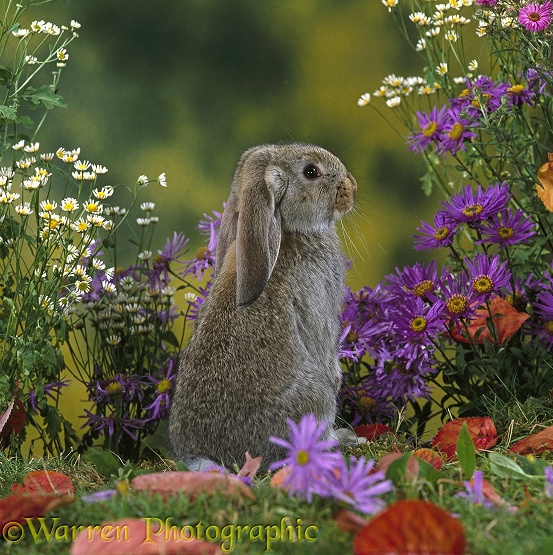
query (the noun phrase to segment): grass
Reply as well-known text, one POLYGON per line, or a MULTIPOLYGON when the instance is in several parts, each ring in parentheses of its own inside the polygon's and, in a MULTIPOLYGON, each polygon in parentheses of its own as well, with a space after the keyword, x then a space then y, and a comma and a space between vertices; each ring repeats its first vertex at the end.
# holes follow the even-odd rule
MULTIPOLYGON (((341 507, 337 502, 315 498, 312 504, 290 497, 283 491, 270 487, 267 476, 260 477, 253 489, 255 500, 230 501, 222 495, 201 496, 193 503, 183 494, 164 500, 158 495, 131 492, 127 495, 119 495, 105 502, 89 504, 80 499, 81 495, 113 486, 115 480, 102 476, 94 464, 83 457, 74 455, 64 458, 27 460, 0 457, 0 497, 9 494, 11 484, 18 482, 31 470, 48 469, 63 472, 72 478, 77 492, 75 502, 57 509, 41 521, 45 530, 57 530, 59 539, 48 542, 43 532, 34 540, 30 528, 24 528, 24 538, 18 543, 0 542, 0 553, 52 554, 61 555, 70 553, 72 527, 97 525, 125 517, 159 519, 168 526, 197 526, 200 521, 205 529, 210 525, 223 529, 227 525, 300 527, 304 531, 309 525, 317 538, 312 542, 288 535, 284 541, 271 543, 274 552, 296 554, 319 553, 343 555, 353 553, 352 542, 354 534, 340 530, 332 515, 341 507)), ((385 499, 389 502, 406 498, 421 498, 434 502, 459 517, 465 529, 468 543, 467 553, 475 555, 525 555, 553 553, 553 499, 546 499, 542 478, 516 479, 511 476, 502 476, 491 466, 486 452, 477 456, 477 468, 484 472, 485 477, 505 500, 518 507, 518 512, 470 504, 454 495, 463 489, 462 480, 467 479, 457 461, 443 466, 440 479, 435 482, 399 480, 393 492, 385 499)), ((553 423, 553 408, 550 401, 530 400, 523 404, 493 402, 489 408, 501 439, 493 451, 505 453, 509 444, 553 423)), ((356 450, 355 454, 379 459, 396 445, 403 451, 408 449, 403 438, 387 435, 356 450)), ((240 542, 234 537, 226 540, 225 547, 233 547, 233 553, 264 553, 267 549, 266 540, 244 537, 240 542)), ((175 468, 174 462, 161 460, 154 464, 146 463, 131 468, 127 466, 123 472, 159 472, 175 468)), ((552 453, 541 457, 553 461, 552 453)), ((40 523, 36 522, 35 529, 40 531, 40 523)))

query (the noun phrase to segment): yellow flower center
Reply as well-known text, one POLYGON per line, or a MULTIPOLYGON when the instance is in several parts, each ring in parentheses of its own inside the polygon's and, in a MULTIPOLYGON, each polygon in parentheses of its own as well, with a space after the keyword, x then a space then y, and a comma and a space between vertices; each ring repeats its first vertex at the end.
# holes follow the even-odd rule
POLYGON ((205 260, 209 251, 207 247, 201 247, 197 250, 196 255, 196 259, 199 260, 205 260))
POLYGON ((544 323, 544 331, 549 335, 553 335, 553 321, 548 321, 544 323))
POLYGON ((438 127, 437 123, 435 122, 429 122, 422 130, 422 134, 427 137, 432 137, 435 133, 438 127))
POLYGON ((450 314, 458 315, 463 313, 468 307, 468 300, 465 295, 459 294, 453 294, 446 302, 446 308, 450 314))
POLYGON ((455 123, 452 127, 448 134, 449 138, 453 140, 458 140, 461 136, 464 129, 463 125, 460 123, 455 123))
POLYGON ((360 392, 358 401, 358 405, 362 412, 371 412, 375 409, 376 403, 374 399, 370 397, 364 392, 360 392))
POLYGON ((437 240, 444 240, 448 237, 449 233, 449 228, 445 226, 444 227, 438 228, 436 230, 434 234, 434 238, 437 240))
POLYGON ((107 385, 106 390, 109 394, 114 396, 116 395, 120 395, 122 392, 122 385, 118 382, 112 382, 107 385))
POLYGON ((478 215, 483 211, 483 207, 481 204, 477 203, 476 204, 470 205, 461 210, 463 211, 462 212, 465 216, 470 217, 474 217, 478 215))
POLYGON ((424 331, 426 328, 428 323, 427 319, 421 316, 417 317, 416 317, 411 320, 409 325, 411 329, 415 332, 419 333, 424 331))
POLYGON ((430 292, 434 290, 434 285, 432 281, 430 280, 424 280, 420 282, 412 289, 413 293, 419 297, 425 297, 426 293, 430 291, 430 292))
POLYGON ((355 343, 359 338, 359 334, 355 331, 354 330, 350 330, 347 335, 346 337, 346 341, 351 343, 355 343))
POLYGON ((476 292, 481 293, 488 293, 492 291, 494 284, 492 280, 489 276, 485 275, 481 275, 474 279, 472 283, 472 287, 476 292))
POLYGON ((511 86, 507 89, 507 93, 513 94, 514 95, 518 95, 524 90, 524 86, 520 84, 519 84, 511 86))
POLYGON ((157 391, 160 393, 165 393, 169 390, 171 389, 171 381, 166 378, 165 378, 160 381, 156 387, 157 391))
POLYGON ((514 230, 510 227, 503 226, 498 229, 498 233, 499 237, 503 239, 507 239, 511 238, 514 234, 514 230))
POLYGON ((297 453, 296 458, 296 462, 300 465, 302 466, 308 463, 310 459, 309 454, 306 450, 299 450, 297 453))

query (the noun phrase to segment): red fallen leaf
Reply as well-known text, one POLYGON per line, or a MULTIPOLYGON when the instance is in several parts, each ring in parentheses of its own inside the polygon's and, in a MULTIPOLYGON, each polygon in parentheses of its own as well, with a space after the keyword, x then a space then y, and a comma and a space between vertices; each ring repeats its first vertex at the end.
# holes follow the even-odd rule
POLYGON ((482 344, 485 338, 490 341, 501 344, 512 336, 523 324, 531 315, 519 312, 509 303, 505 300, 493 295, 490 299, 490 310, 486 307, 479 308, 476 312, 476 316, 468 322, 468 331, 470 340, 461 333, 457 326, 453 326, 452 335, 456 340, 467 343, 473 341, 477 333, 482 330, 478 336, 477 343, 482 344), (497 341, 493 340, 487 324, 490 314, 497 334, 497 341))
POLYGON ((424 448, 413 451, 413 455, 430 464, 437 470, 441 469, 443 464, 443 460, 439 453, 431 449, 424 448))
POLYGON ((493 421, 488 417, 471 417, 452 420, 442 426, 433 440, 432 445, 445 455, 448 462, 456 456, 456 447, 459 434, 464 423, 466 423, 469 434, 477 451, 487 450, 494 446, 498 440, 497 432, 493 421))
POLYGON ((342 509, 338 511, 333 515, 334 522, 336 522, 340 530, 346 532, 357 533, 366 526, 369 521, 369 519, 363 517, 357 514, 347 510, 342 509))
POLYGON ((544 163, 539 169, 537 173, 537 177, 541 185, 542 186, 536 185, 536 190, 538 195, 547 209, 551 212, 553 212, 553 153, 548 153, 548 162, 544 163))
POLYGON ((353 542, 355 555, 390 555, 394 554, 409 555, 462 555, 466 546, 465 532, 461 522, 450 515, 447 511, 432 503, 420 500, 402 500, 391 505, 374 518, 358 533, 353 542))
POLYGON ((246 459, 245 463, 236 476, 243 477, 249 477, 253 479, 257 473, 261 464, 262 457, 252 458, 248 451, 245 454, 246 459))
POLYGON ((70 478, 63 473, 44 470, 39 470, 28 473, 23 479, 23 484, 13 484, 11 487, 12 492, 22 495, 37 494, 41 494, 74 495, 74 487, 70 478))
POLYGON ((366 424, 354 427, 354 431, 358 437, 365 437, 368 441, 373 440, 386 433, 393 433, 391 426, 376 423, 368 425, 366 424))
POLYGON ((0 416, 0 449, 4 448, 8 446, 12 435, 17 436, 21 431, 24 425, 26 413, 25 406, 21 399, 14 397, 9 406, 0 416))
POLYGON ((541 431, 517 442, 512 446, 510 447, 509 451, 522 455, 533 454, 541 454, 546 451, 553 451, 553 426, 549 426, 541 431))
POLYGON ((196 529, 191 527, 180 527, 174 523, 155 518, 149 518, 139 519, 127 518, 112 522, 106 522, 98 526, 86 528, 77 536, 71 547, 71 555, 119 555, 123 554, 144 555, 217 555, 222 553, 219 545, 198 539, 196 535, 192 537, 191 533, 197 534, 196 529))
POLYGON ((212 472, 173 471, 171 472, 153 473, 136 476, 131 482, 131 488, 138 491, 147 491, 153 493, 158 493, 165 497, 181 493, 188 494, 190 498, 195 499, 199 494, 218 492, 233 498, 247 498, 251 500, 256 499, 248 487, 236 477, 212 472))
POLYGON ((0 530, 4 529, 5 525, 11 522, 26 523, 25 518, 33 518, 43 516, 48 512, 60 506, 65 505, 75 500, 73 495, 44 494, 40 495, 35 494, 31 495, 26 495, 12 494, 5 498, 0 500, 0 530))

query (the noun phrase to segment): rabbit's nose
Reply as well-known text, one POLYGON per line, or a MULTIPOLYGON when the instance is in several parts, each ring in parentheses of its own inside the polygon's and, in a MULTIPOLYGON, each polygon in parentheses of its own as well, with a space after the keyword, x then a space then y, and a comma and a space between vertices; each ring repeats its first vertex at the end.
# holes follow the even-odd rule
POLYGON ((357 184, 356 180, 352 174, 351 172, 347 171, 346 178, 350 180, 353 190, 353 192, 356 192, 358 187, 357 184))
POLYGON ((348 211, 353 207, 354 199, 354 194, 357 189, 357 184, 355 179, 351 173, 348 171, 346 177, 341 182, 338 187, 335 205, 335 209, 342 213, 342 214, 348 211))

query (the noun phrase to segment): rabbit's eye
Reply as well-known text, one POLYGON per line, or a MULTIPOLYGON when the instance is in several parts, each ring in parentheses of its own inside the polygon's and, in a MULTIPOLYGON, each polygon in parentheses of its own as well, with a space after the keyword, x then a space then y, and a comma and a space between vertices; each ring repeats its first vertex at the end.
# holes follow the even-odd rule
POLYGON ((304 170, 303 171, 303 175, 308 179, 315 179, 321 176, 322 175, 318 168, 315 165, 311 164, 307 166, 306 166, 304 170))

